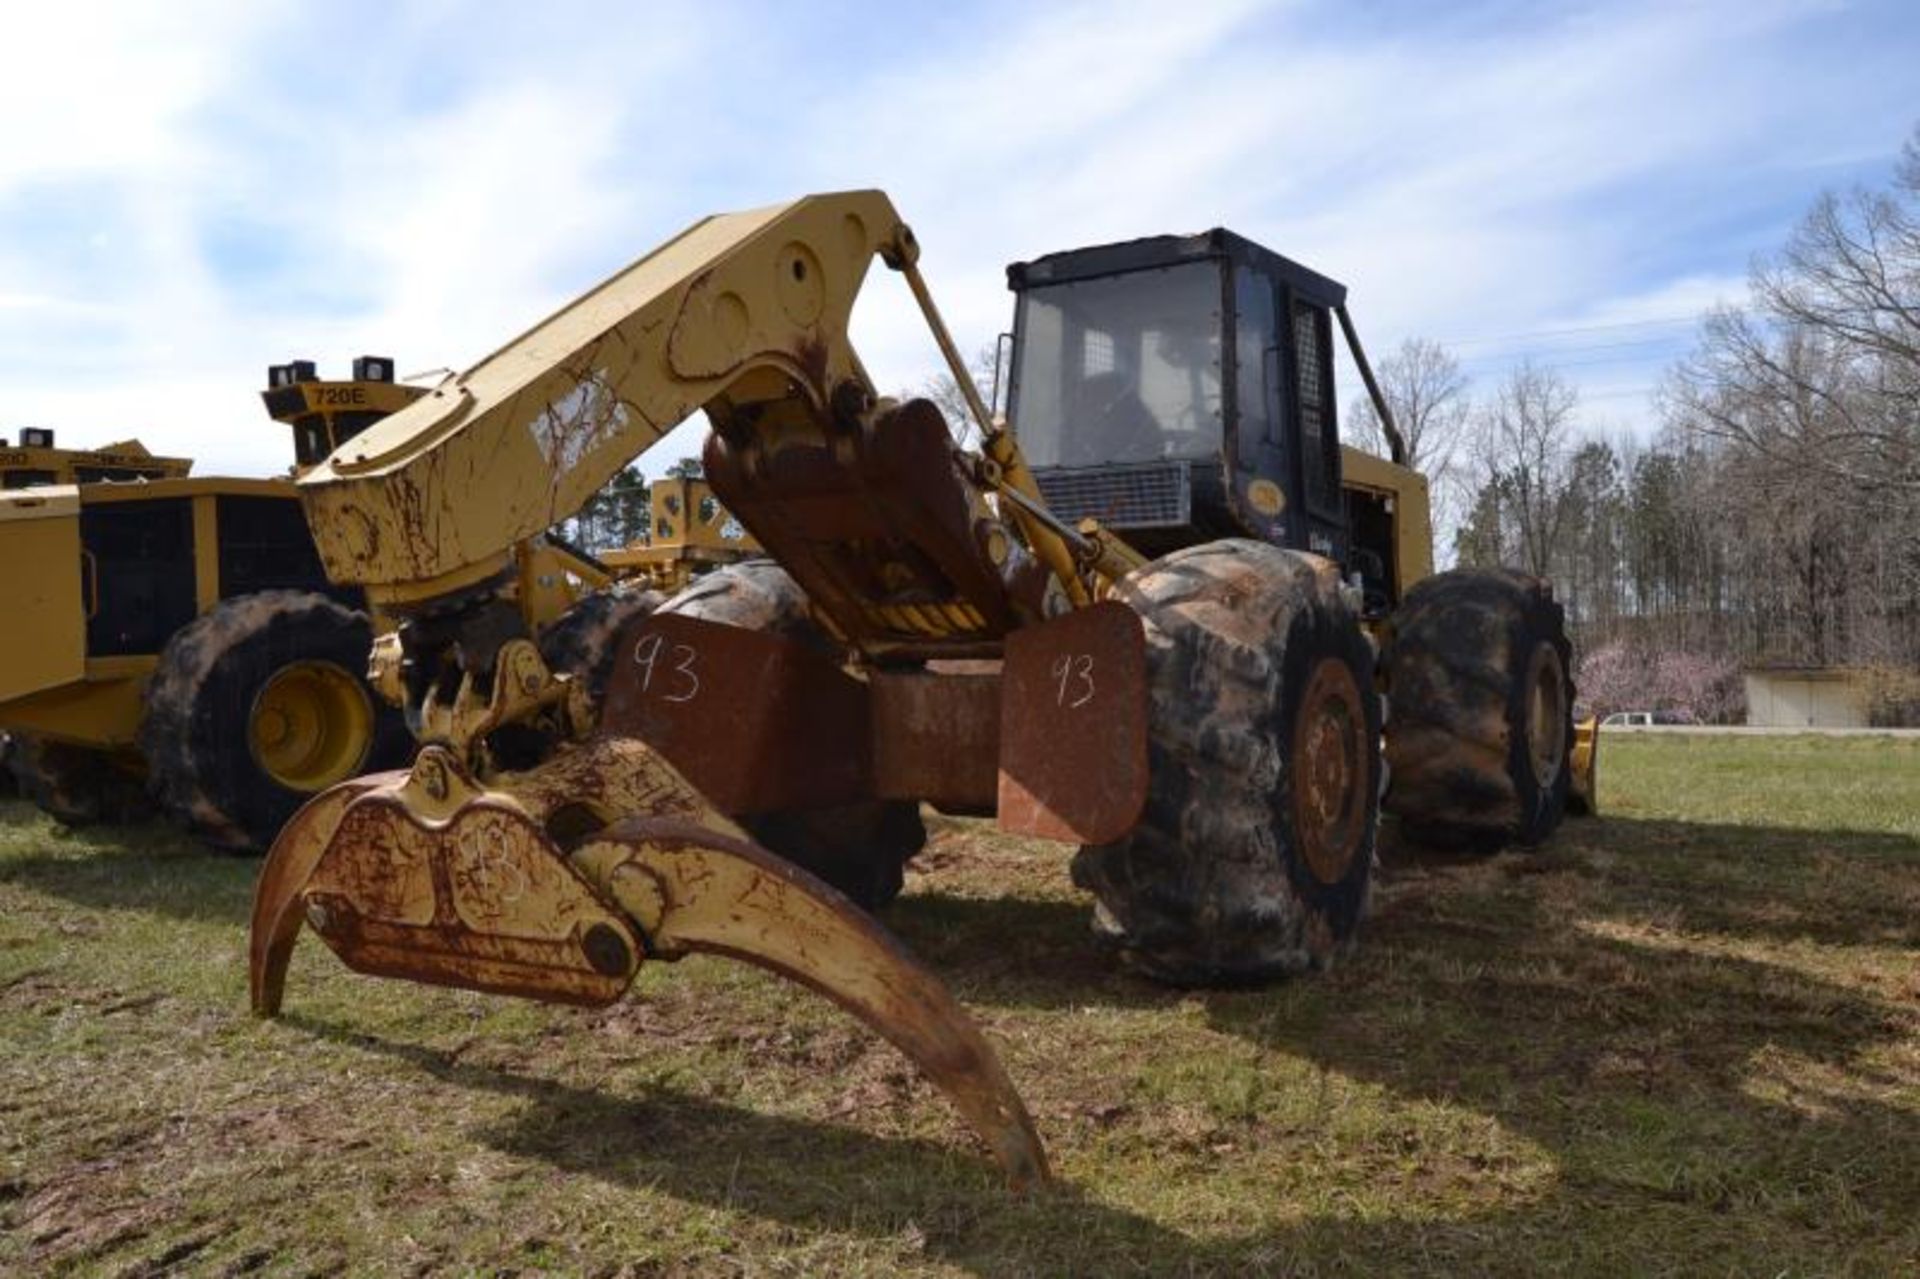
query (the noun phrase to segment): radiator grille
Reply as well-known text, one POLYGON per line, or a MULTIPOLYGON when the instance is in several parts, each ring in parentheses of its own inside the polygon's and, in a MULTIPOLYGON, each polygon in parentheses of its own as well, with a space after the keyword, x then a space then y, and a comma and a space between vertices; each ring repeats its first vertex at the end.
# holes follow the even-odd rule
POLYGON ((1177 461, 1082 469, 1048 468, 1034 473, 1047 504, 1056 515, 1071 522, 1091 517, 1114 529, 1178 527, 1191 523, 1191 479, 1189 462, 1177 461))

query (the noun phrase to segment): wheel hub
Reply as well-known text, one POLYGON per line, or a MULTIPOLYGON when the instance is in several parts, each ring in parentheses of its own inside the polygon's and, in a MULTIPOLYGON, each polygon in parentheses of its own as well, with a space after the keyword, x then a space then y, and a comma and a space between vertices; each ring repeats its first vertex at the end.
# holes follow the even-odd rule
POLYGON ((1335 884, 1346 876, 1363 841, 1370 745, 1361 693, 1350 667, 1332 656, 1320 661, 1307 681, 1295 727, 1291 765, 1296 838, 1310 872, 1322 883, 1335 884))
POLYGON ((1534 650, 1527 673, 1527 755, 1535 780, 1543 791, 1552 787, 1564 765, 1566 749, 1565 730, 1566 715, 1564 671, 1559 654, 1551 643, 1541 642, 1534 650))
POLYGON ((370 698, 358 680, 333 662, 309 661, 292 664, 276 672, 258 692, 248 720, 248 746, 259 766, 280 784, 301 792, 315 792, 355 774, 363 764, 371 747, 374 713, 370 698))

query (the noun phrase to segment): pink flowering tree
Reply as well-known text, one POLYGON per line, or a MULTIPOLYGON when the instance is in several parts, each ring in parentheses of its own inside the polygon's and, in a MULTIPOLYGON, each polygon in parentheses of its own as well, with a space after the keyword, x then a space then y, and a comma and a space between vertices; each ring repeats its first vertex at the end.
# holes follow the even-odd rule
POLYGON ((1698 723, 1725 723, 1737 720, 1744 713, 1744 690, 1738 666, 1729 659, 1708 657, 1680 650, 1641 651, 1623 642, 1613 642, 1590 651, 1579 663, 1577 677, 1578 697, 1582 707, 1602 716, 1617 711, 1665 711, 1698 723))

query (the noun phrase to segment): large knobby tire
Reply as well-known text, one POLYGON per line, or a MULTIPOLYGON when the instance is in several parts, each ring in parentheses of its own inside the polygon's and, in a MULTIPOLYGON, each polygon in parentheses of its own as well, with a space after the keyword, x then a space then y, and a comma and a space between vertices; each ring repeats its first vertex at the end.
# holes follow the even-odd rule
POLYGON ((543 658, 552 671, 571 675, 585 685, 597 724, 605 689, 615 663, 615 642, 623 628, 653 613, 666 599, 660 592, 617 584, 583 596, 539 633, 538 644, 543 658))
MULTIPOLYGON (((896 800, 875 800, 832 808, 763 814, 739 819, 757 842, 818 876, 867 910, 878 910, 896 898, 904 883, 904 865, 925 845, 926 833, 917 802, 896 800)), ((760 558, 722 567, 697 580, 656 610, 662 615, 677 615, 780 635, 827 655, 837 650, 812 616, 807 596, 778 563, 760 558)))
POLYGON ((0 799, 18 797, 20 793, 18 780, 14 773, 12 763, 16 749, 12 735, 0 732, 0 799))
POLYGON ((404 765, 413 747, 401 715, 366 686, 365 673, 372 637, 367 616, 316 593, 269 591, 227 599, 175 634, 163 650, 148 686, 140 742, 148 767, 150 788, 163 809, 216 847, 245 852, 265 850, 294 811, 316 793, 351 776, 404 765))
POLYGON ((1544 580, 1512 570, 1453 570, 1416 583, 1392 617, 1382 657, 1390 710, 1386 741, 1390 786, 1385 805, 1413 841, 1447 849, 1491 851, 1509 843, 1537 846, 1555 830, 1567 809, 1573 736, 1571 658, 1563 610, 1544 580))
POLYGON ((5 764, 19 795, 62 824, 73 827, 134 822, 150 816, 153 808, 137 775, 108 752, 43 739, 28 735, 11 735, 5 764))
POLYGON ((1095 929, 1118 947, 1123 960, 1154 978, 1184 985, 1248 983, 1326 965, 1353 940, 1369 894, 1378 817, 1380 705, 1373 684, 1373 653, 1328 561, 1258 542, 1233 539, 1178 551, 1123 578, 1115 594, 1140 612, 1147 634, 1150 792, 1139 826, 1118 842, 1082 848, 1073 861, 1073 880, 1096 896, 1095 929))

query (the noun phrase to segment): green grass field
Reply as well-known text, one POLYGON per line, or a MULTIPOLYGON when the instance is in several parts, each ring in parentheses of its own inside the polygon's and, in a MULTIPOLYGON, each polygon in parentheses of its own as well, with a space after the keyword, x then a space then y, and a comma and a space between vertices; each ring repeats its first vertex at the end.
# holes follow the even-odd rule
POLYGON ((164 830, 64 833, 20 803, 0 804, 0 1273, 1181 1274, 1487 1273, 1890 1274, 1920 1269, 1920 744, 1874 739, 1637 737, 1606 743, 1602 821, 1570 823, 1547 852, 1462 862, 1388 848, 1362 948, 1336 973, 1259 992, 1176 993, 1117 974, 1091 945, 1062 849, 945 821, 888 921, 954 985, 997 1042, 1049 1145, 1059 1185, 1014 1198, 941 1099, 894 1051, 815 997, 739 966, 704 960, 647 969, 630 999, 604 1012, 556 1009, 357 978, 309 938, 296 958, 285 1020, 261 1023, 245 1012, 244 921, 255 864, 209 854, 164 830))

